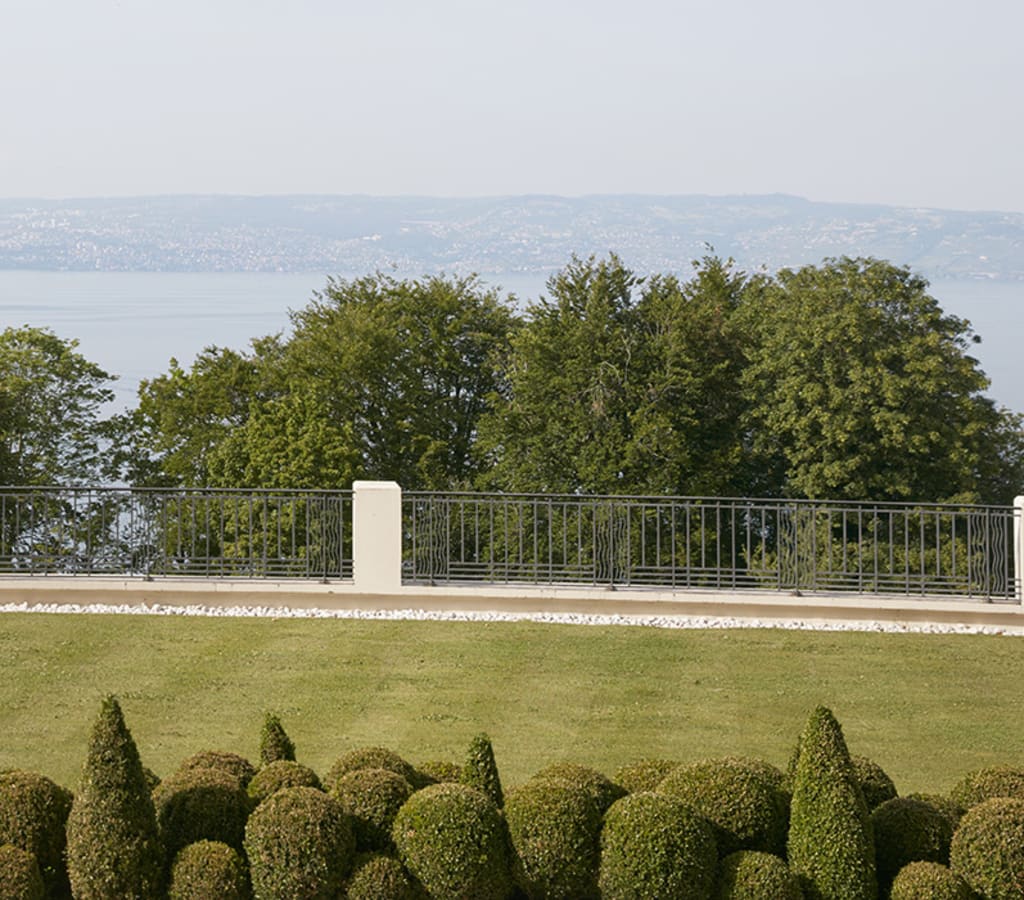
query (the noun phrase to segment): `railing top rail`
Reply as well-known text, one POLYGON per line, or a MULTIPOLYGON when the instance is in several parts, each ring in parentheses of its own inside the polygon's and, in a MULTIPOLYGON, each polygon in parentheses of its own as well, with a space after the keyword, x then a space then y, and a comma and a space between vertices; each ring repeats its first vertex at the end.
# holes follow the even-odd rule
POLYGON ((349 496, 353 494, 352 489, 317 488, 247 488, 149 487, 93 485, 0 485, 0 493, 16 493, 20 494, 69 492, 74 493, 115 493, 139 495, 145 494, 164 495, 205 495, 264 496, 322 495, 349 496))

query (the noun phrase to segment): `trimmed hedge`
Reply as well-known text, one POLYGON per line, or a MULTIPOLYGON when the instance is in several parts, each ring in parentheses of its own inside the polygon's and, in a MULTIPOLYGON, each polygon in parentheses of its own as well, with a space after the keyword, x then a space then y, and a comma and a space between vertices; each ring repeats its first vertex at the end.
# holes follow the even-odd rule
POLYGON ((955 831, 966 810, 955 801, 945 795, 925 793, 911 793, 906 798, 922 801, 930 805, 946 817, 950 824, 952 831, 955 831))
POLYGON ((212 841, 200 841, 184 847, 178 852, 172 865, 168 895, 169 900, 249 900, 251 893, 247 867, 244 859, 235 849, 222 842, 212 841))
POLYGON ((1018 898, 1024 896, 1024 799, 997 797, 979 803, 967 811, 953 837, 950 853, 950 867, 974 890, 986 898, 1018 898))
POLYGON ((973 771, 965 775, 954 787, 950 793, 950 798, 963 809, 968 810, 972 807, 987 800, 999 797, 1020 799, 1024 799, 1024 769, 1008 766, 992 766, 973 771))
POLYGON ((504 805, 504 796, 490 738, 482 733, 474 737, 468 749, 466 761, 463 767, 461 778, 462 783, 482 791, 500 808, 504 805))
POLYGON ((197 768, 179 771, 162 782, 153 792, 153 801, 166 854, 170 860, 185 846, 201 841, 214 841, 226 844, 237 850, 242 850, 246 822, 253 806, 250 797, 234 775, 223 769, 197 768))
POLYGON ((662 759, 641 759, 625 765, 619 768, 611 779, 628 793, 634 793, 644 791, 654 791, 661 782, 669 773, 681 764, 677 761, 662 759))
POLYGON ((44 776, 24 771, 13 770, 0 774, 0 845, 11 844, 33 855, 36 860, 48 893, 55 896, 67 894, 70 889, 65 866, 66 824, 73 800, 71 793, 44 776))
POLYGON ((259 755, 261 768, 277 761, 295 761, 295 745, 285 731, 277 715, 268 712, 265 716, 261 732, 259 744, 259 755))
POLYGON ((789 869, 785 862, 775 855, 758 851, 741 850, 724 857, 720 864, 714 896, 714 900, 803 900, 804 896, 799 880, 789 869))
POLYGON ((431 784, 444 783, 461 783, 462 773, 462 767, 455 762, 444 760, 428 760, 416 766, 417 784, 424 787, 431 784))
POLYGON ((267 799, 252 813, 246 826, 244 848, 249 860, 251 881, 256 900, 278 900, 282 898, 302 898, 306 900, 335 900, 353 863, 355 842, 349 820, 336 800, 319 790, 308 787, 293 787, 280 790, 267 799))
POLYGON ((42 900, 46 895, 43 880, 35 854, 9 843, 2 843, 0 847, 0 900, 42 900))
POLYGON ((386 850, 392 846, 391 831, 396 814, 412 793, 412 787, 402 776, 386 769, 357 769, 342 776, 329 793, 339 804, 352 821, 357 851, 386 850))
POLYGON ((623 787, 615 783, 596 770, 582 765, 568 762, 562 762, 549 765, 537 772, 530 780, 545 781, 563 781, 585 790, 591 795, 602 814, 617 800, 625 796, 627 792, 623 787))
POLYGON ((239 783, 245 789, 256 773, 255 767, 246 759, 238 754, 226 751, 206 750, 194 754, 188 757, 179 765, 177 773, 187 772, 196 769, 215 769, 231 774, 239 783))
POLYGON ((491 799, 476 789, 460 784, 436 784, 415 792, 397 813, 392 834, 401 861, 435 900, 502 900, 510 895, 512 887, 510 851, 505 824, 498 809, 491 799))
POLYGON ((566 782, 534 780, 514 788, 507 793, 504 812, 515 854, 515 880, 528 898, 548 898, 555 900, 596 897, 600 854, 601 814, 591 795, 585 790, 566 782))
POLYGON ((975 900, 975 895, 963 879, 944 865, 932 862, 919 861, 910 863, 897 874, 889 894, 889 900, 975 900))
POLYGON ((360 769, 385 769, 402 776, 415 788, 422 786, 416 769, 396 752, 383 747, 374 746, 355 749, 345 754, 334 763, 323 780, 325 790, 330 792, 339 779, 346 773, 360 769))
POLYGON ((869 812, 881 804, 898 796, 897 790, 893 781, 880 765, 865 757, 851 754, 851 761, 856 777, 869 812))
POLYGON ((926 801, 897 797, 884 802, 872 811, 871 818, 875 841, 877 878, 883 891, 888 887, 901 869, 913 861, 926 861, 946 865, 949 861, 950 844, 954 830, 947 816, 926 801))
POLYGON ((354 869, 347 884, 345 896, 348 900, 428 900, 427 894, 396 858, 378 854, 363 854, 357 858, 354 869))
POLYGON ((259 770, 249 783, 247 792, 254 804, 258 805, 278 790, 288 787, 306 786, 322 790, 322 784, 316 773, 311 769, 294 761, 281 759, 270 763, 259 770))

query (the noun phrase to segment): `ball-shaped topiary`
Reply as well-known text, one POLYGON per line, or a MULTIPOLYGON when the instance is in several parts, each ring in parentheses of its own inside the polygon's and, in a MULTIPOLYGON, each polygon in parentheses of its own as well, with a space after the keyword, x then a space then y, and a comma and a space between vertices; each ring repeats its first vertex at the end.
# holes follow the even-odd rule
POLYGON ((278 790, 288 787, 306 786, 322 790, 321 780, 313 770, 297 762, 288 760, 279 760, 268 764, 259 770, 249 783, 247 791, 254 804, 258 805, 278 790))
POLYGON ((107 697, 92 731, 81 783, 73 802, 67 825, 67 865, 72 890, 77 900, 108 900, 112 897, 130 897, 140 900, 160 897, 163 889, 164 859, 153 804, 137 749, 115 698, 107 697))
POLYGON ((246 822, 253 806, 251 799, 236 777, 226 770, 197 768, 179 771, 162 782, 152 793, 161 835, 168 858, 172 859, 177 852, 186 846, 203 840, 222 842, 238 850, 242 849, 246 822))
POLYGON ((255 767, 246 759, 238 754, 228 751, 206 750, 193 754, 182 761, 178 768, 179 773, 197 769, 216 769, 233 775, 243 788, 247 787, 256 772, 255 767))
POLYGON ((933 862, 920 861, 910 863, 901 869, 894 880, 888 896, 890 900, 973 900, 976 896, 963 879, 945 866, 933 862))
POLYGON ((979 803, 968 810, 953 837, 950 853, 950 868, 963 878, 972 889, 986 898, 1018 898, 1024 895, 1024 799, 996 797, 979 803))
POLYGON ((0 844, 11 844, 33 855, 36 860, 48 892, 54 895, 67 893, 69 888, 64 858, 66 843, 66 824, 72 803, 72 794, 44 776, 19 770, 12 770, 0 775, 0 844))
POLYGON ((461 783, 462 773, 462 767, 453 761, 443 760, 428 760, 416 766, 417 782, 413 783, 424 787, 431 784, 444 783, 461 783))
POLYGON ((785 862, 777 856, 757 851, 744 850, 727 855, 720 863, 714 896, 714 900, 803 900, 804 895, 798 879, 789 869, 785 862))
POLYGON ((597 880, 600 858, 601 814, 589 791, 567 782, 532 780, 507 792, 504 812, 515 854, 514 865, 516 882, 529 898, 564 899, 597 897, 597 880))
POLYGON ((869 812, 885 801, 895 798, 898 794, 894 783, 880 765, 865 757, 851 754, 851 762, 869 812))
POLYGON ((400 775, 416 788, 421 786, 419 777, 415 768, 397 753, 384 747, 364 747, 347 752, 334 763, 323 780, 324 789, 329 792, 343 775, 354 770, 370 768, 388 770, 400 775))
POLYGON ((322 791, 307 786, 281 789, 263 802, 250 816, 245 833, 245 851, 249 861, 253 892, 257 900, 299 897, 309 900, 334 900, 351 868, 355 853, 351 823, 338 803, 322 791))
POLYGON ((0 847, 0 900, 42 900, 46 895, 43 879, 35 855, 13 844, 3 843, 0 847))
POLYGON ((346 773, 336 782, 330 793, 352 819, 357 851, 386 850, 392 846, 391 830, 398 811, 413 792, 411 785, 400 775, 386 769, 358 769, 346 773))
POLYGON ((378 854, 361 854, 357 859, 352 873, 348 881, 345 896, 349 900, 427 900, 427 894, 396 858, 378 854))
POLYGON ((251 896, 247 866, 241 855, 233 848, 221 842, 213 841, 201 841, 184 846, 175 856, 171 871, 168 895, 169 900, 248 900, 251 896))
POLYGON ((950 793, 950 798, 966 811, 979 803, 998 797, 1024 799, 1024 769, 1008 766, 992 766, 973 771, 965 775, 954 787, 950 793))
POLYGON ((949 818, 930 804, 920 800, 898 797, 883 802, 871 812, 871 819, 875 838, 877 875, 880 888, 884 891, 903 867, 913 861, 927 861, 946 865, 949 861, 949 852, 953 831, 949 818))
POLYGON ((563 781, 586 790, 593 798, 602 814, 617 800, 626 795, 626 790, 596 770, 582 765, 568 762, 562 762, 549 765, 539 771, 533 776, 533 780, 544 781, 563 781))
POLYGON ((712 826, 684 804, 670 796, 640 791, 617 800, 607 811, 601 835, 601 855, 599 871, 600 896, 605 900, 657 900, 666 896, 683 900, 708 900, 714 884, 718 855, 712 826))
POLYGON ((399 857, 408 870, 417 878, 434 900, 460 900, 467 897, 476 900, 501 900, 509 895, 512 887, 511 868, 507 830, 500 812, 491 799, 476 789, 460 784, 436 784, 415 792, 397 813, 392 832, 399 857))
POLYGON ((504 805, 504 796, 490 738, 482 733, 474 737, 469 746, 461 778, 462 783, 482 791, 500 808, 504 805))
POLYGON ((677 761, 662 759, 643 759, 626 764, 617 770, 612 780, 627 792, 632 793, 644 791, 654 791, 660 783, 669 773, 681 764, 677 761))
POLYGON ((295 745, 284 729, 277 714, 267 712, 265 716, 261 731, 259 746, 259 754, 261 767, 280 760, 295 761, 295 745))
POLYGON ((697 812, 713 826, 719 852, 723 857, 739 850, 757 850, 778 855, 784 852, 787 829, 786 797, 780 789, 770 783, 755 769, 734 758, 706 760, 675 768, 658 786, 657 793, 673 797, 697 812))
POLYGON ((952 831, 955 831, 966 810, 953 800, 945 795, 926 793, 913 793, 906 795, 908 799, 917 800, 928 804, 946 817, 950 824, 952 831))

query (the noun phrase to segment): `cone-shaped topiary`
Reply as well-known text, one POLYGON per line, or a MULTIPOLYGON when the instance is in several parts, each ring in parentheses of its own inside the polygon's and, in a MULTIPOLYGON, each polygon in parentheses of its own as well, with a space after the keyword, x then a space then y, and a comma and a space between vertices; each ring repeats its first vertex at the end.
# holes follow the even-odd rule
POLYGON ((466 761, 463 767, 461 779, 462 783, 482 791, 500 808, 504 805, 504 796, 490 738, 482 732, 473 738, 468 749, 466 761))
POLYGON ((514 863, 516 882, 529 898, 549 898, 553 900, 582 900, 597 896, 597 881, 600 853, 601 814, 591 795, 584 789, 566 782, 533 780, 508 791, 504 812, 515 853, 514 863))
POLYGON ((969 772, 956 784, 950 793, 951 798, 965 811, 986 800, 1001 797, 1024 799, 1024 769, 1007 766, 992 766, 969 772))
POLYGON ((893 882, 888 900, 975 900, 976 896, 963 879, 947 867, 937 863, 922 861, 910 863, 899 872, 893 882))
POLYGON ((221 842, 241 851, 246 822, 253 805, 249 795, 230 772, 220 769, 191 769, 177 772, 163 781, 153 792, 153 799, 165 851, 170 861, 185 846, 201 841, 221 842))
POLYGON ((728 855, 721 861, 713 900, 803 900, 804 895, 798 878, 792 873, 782 859, 772 854, 744 850, 728 855))
POLYGON ((35 855, 12 844, 0 844, 0 900, 42 900, 46 895, 42 876, 35 855))
POLYGON ((401 861, 420 882, 434 900, 502 900, 510 894, 512 886, 507 830, 499 810, 492 800, 480 791, 462 784, 436 784, 415 792, 397 813, 393 828, 393 838, 401 861))
POLYGON ((67 864, 72 890, 77 900, 108 900, 113 897, 131 897, 137 900, 160 896, 162 888, 163 858, 154 808, 136 746, 126 725, 116 698, 106 697, 92 732, 80 787, 74 799, 67 825, 67 864))
POLYGON ((391 830, 397 812, 413 792, 411 785, 400 775, 384 769, 359 769, 347 773, 340 778, 330 793, 352 819, 357 851, 386 850, 392 847, 391 830))
POLYGON ((177 854, 172 865, 168 896, 169 900, 248 900, 251 896, 247 867, 243 858, 235 849, 221 842, 211 841, 200 841, 184 847, 177 854))
POLYGON ((269 712, 265 716, 261 732, 259 746, 259 754, 261 767, 277 761, 295 761, 295 745, 285 731, 277 715, 269 712))
POLYGON ((66 842, 66 824, 72 801, 71 793, 44 776, 24 771, 12 770, 0 775, 0 845, 11 844, 33 855, 37 862, 47 891, 52 896, 62 896, 68 894, 69 888, 64 857, 66 842))
POLYGON ((851 755, 851 762, 869 812, 885 801, 895 798, 898 794, 894 783, 888 775, 878 764, 863 756, 851 755))
POLYGON ((899 871, 910 862, 927 861, 946 865, 949 861, 950 844, 954 830, 948 817, 929 803, 919 800, 898 797, 885 801, 872 811, 871 817, 876 849, 876 868, 879 886, 884 894, 899 871))
POLYGON ((950 867, 967 882, 973 890, 988 900, 1024 897, 1024 799, 996 797, 973 806, 964 816, 953 838, 950 853, 950 867))
POLYGON ((594 769, 574 763, 563 762, 548 765, 534 775, 532 780, 545 781, 564 781, 587 790, 593 798, 602 814, 617 800, 626 795, 625 789, 594 769))
POLYGON ((601 854, 599 874, 600 896, 605 900, 657 900, 669 897, 679 900, 708 900, 713 887, 718 857, 712 826, 679 801, 668 796, 640 791, 617 800, 607 811, 601 837, 601 854))
POLYGON ((613 778, 613 782, 619 785, 628 793, 634 793, 644 791, 654 791, 660 783, 669 773, 681 764, 676 761, 661 759, 643 759, 624 765, 617 770, 613 778))
POLYGON ((307 786, 281 789, 263 802, 251 815, 246 827, 245 850, 249 860, 252 886, 256 900, 276 900, 280 898, 302 898, 306 900, 334 900, 351 868, 355 853, 351 824, 338 803, 322 791, 307 786))
POLYGON ((415 768, 398 754, 384 747, 364 747, 347 752, 334 763, 323 780, 324 789, 329 792, 343 775, 351 771, 368 768, 382 768, 400 775, 416 788, 422 786, 419 776, 415 768))
POLYGON ((462 769, 457 763, 446 760, 430 760, 419 764, 416 768, 417 777, 419 785, 424 787, 431 784, 444 783, 461 783, 462 769))
POLYGON ((238 754, 229 751, 207 750, 193 754, 182 761, 178 768, 179 773, 197 769, 216 769, 227 773, 235 777, 243 788, 247 787, 256 772, 255 767, 246 759, 238 754))
POLYGON ((249 783, 247 790, 250 797, 257 805, 277 791, 287 787, 305 786, 323 790, 321 781, 313 770, 294 761, 279 760, 262 767, 249 783))
POLYGON ((377 854, 362 854, 357 857, 354 869, 348 881, 345 896, 348 900, 427 900, 427 894, 396 858, 377 854))
POLYGON ((788 845, 788 857, 791 870, 801 876, 809 900, 873 900, 877 895, 874 861, 874 845, 869 816, 839 724, 828 708, 818 707, 812 714, 800 736, 798 761, 795 768, 788 845))

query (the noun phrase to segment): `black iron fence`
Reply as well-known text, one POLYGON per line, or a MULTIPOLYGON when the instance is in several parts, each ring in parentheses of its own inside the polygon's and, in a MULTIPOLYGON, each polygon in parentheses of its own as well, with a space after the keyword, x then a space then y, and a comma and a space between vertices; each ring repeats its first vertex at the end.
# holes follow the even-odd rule
POLYGON ((1020 586, 1014 571, 1014 506, 831 502, 708 498, 619 497, 436 493, 406 493, 403 498, 404 576, 407 581, 425 583, 473 582, 600 585, 618 587, 650 585, 671 588, 806 590, 957 596, 998 601, 1018 601, 1020 586))
POLYGON ((146 576, 260 577, 342 579, 352 576, 352 491, 211 490, 72 487, 0 487, 0 574, 96 574, 146 576))

